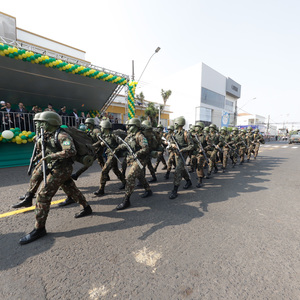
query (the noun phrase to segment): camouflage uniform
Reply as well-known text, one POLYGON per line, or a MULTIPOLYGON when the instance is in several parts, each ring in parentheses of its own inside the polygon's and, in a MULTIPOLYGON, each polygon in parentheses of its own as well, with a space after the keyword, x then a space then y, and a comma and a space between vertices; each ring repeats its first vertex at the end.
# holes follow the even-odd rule
POLYGON ((217 154, 218 150, 216 146, 218 146, 219 142, 219 138, 216 132, 212 131, 206 137, 207 146, 205 148, 209 157, 209 164, 208 175, 210 175, 214 167, 214 172, 216 172, 218 171, 217 166, 217 154))
POLYGON ((196 131, 195 135, 196 155, 196 171, 198 179, 198 182, 197 187, 201 187, 202 181, 202 180, 204 177, 204 173, 205 157, 202 149, 203 147, 203 151, 206 146, 207 146, 204 134, 202 132, 198 133, 196 131), (201 149, 200 142, 202 146, 202 148, 201 149), (199 141, 200 143, 197 142, 199 141))
POLYGON ((239 146, 239 153, 240 159, 240 163, 241 165, 244 161, 244 159, 245 153, 249 152, 249 149, 247 149, 247 141, 246 132, 245 132, 242 130, 241 130, 239 146))
POLYGON ((231 157, 232 161, 232 166, 234 167, 237 163, 237 162, 239 151, 240 142, 241 140, 238 134, 238 130, 239 129, 235 128, 234 129, 231 135, 230 134, 231 141, 230 143, 233 149, 233 152, 231 157))
MULTIPOLYGON (((173 165, 176 166, 175 157, 175 152, 173 148, 167 147, 167 148, 169 155, 167 163, 167 171, 165 175, 165 179, 169 179, 169 175, 171 171, 173 165)), ((165 146, 168 146, 169 143, 173 143, 172 142, 171 136, 174 134, 174 130, 170 130, 166 136, 165 139, 167 140, 164 142, 165 146)))
POLYGON ((249 161, 251 157, 251 153, 254 153, 254 140, 253 135, 252 128, 250 125, 247 130, 247 133, 245 139, 246 139, 246 143, 248 148, 246 152, 247 156, 247 161, 249 161))
POLYGON ((260 144, 264 144, 265 142, 265 141, 262 135, 260 133, 259 135, 259 130, 257 130, 259 129, 255 130, 255 132, 253 136, 253 141, 255 145, 254 154, 254 158, 255 160, 258 155, 259 149, 260 148, 260 144))
POLYGON ((157 171, 158 166, 161 161, 164 166, 162 169, 167 169, 167 165, 165 160, 164 157, 164 149, 162 145, 163 144, 162 141, 163 133, 161 129, 164 128, 160 125, 158 126, 159 130, 155 131, 156 139, 158 143, 159 147, 160 145, 160 150, 158 151, 156 164, 155 165, 154 170, 157 171))
POLYGON ((47 183, 46 187, 43 185, 37 197, 36 210, 35 208, 36 220, 35 228, 43 228, 45 225, 49 210, 52 197, 56 194, 57 190, 61 186, 65 192, 73 198, 73 200, 80 204, 84 207, 88 206, 85 198, 76 186, 74 182, 71 178, 73 161, 71 157, 76 155, 76 150, 71 137, 66 133, 62 131, 58 135, 56 144, 54 133, 47 137, 45 148, 46 155, 50 155, 52 159, 48 165, 49 173, 47 176, 47 183))

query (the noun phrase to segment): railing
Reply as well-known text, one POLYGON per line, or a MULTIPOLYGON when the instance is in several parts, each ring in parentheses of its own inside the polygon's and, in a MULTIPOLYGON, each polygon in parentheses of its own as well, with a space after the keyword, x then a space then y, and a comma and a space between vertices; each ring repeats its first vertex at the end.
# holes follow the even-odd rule
MULTIPOLYGON (((34 113, 12 112, 0 111, 0 132, 1 132, 5 130, 9 130, 11 128, 15 128, 17 127, 21 129, 21 131, 28 131, 35 132, 35 127, 33 119, 35 114, 34 113)), ((76 127, 76 128, 82 123, 84 123, 84 119, 85 118, 81 117, 76 118, 75 116, 61 116, 62 120, 62 124, 71 127, 76 127)))

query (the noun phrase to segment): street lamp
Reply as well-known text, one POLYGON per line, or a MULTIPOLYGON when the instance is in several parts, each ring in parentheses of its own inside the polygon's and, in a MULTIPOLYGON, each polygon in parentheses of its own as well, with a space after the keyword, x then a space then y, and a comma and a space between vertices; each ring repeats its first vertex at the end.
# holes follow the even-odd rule
POLYGON ((161 48, 159 47, 158 46, 153 54, 152 54, 147 63, 138 80, 138 84, 142 76, 150 61, 153 56, 160 51, 161 48))
POLYGON ((257 98, 255 97, 251 99, 246 102, 242 107, 238 108, 238 112, 240 110, 245 106, 251 101, 255 100, 257 98))

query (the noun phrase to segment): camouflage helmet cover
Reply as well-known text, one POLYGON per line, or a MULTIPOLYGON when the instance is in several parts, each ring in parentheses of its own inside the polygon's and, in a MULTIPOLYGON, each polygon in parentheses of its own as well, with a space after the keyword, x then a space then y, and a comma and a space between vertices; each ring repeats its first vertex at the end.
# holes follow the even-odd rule
POLYGON ((152 125, 150 121, 148 120, 144 120, 141 124, 142 127, 146 129, 148 129, 152 128, 152 125))
POLYGON ((133 118, 129 120, 128 125, 129 126, 135 126, 139 128, 141 127, 141 123, 139 119, 137 118, 133 118))
POLYGON ((93 118, 88 118, 85 120, 85 124, 90 124, 95 125, 95 122, 93 118))
POLYGON ((197 123, 193 126, 198 127, 199 127, 203 129, 205 127, 203 122, 197 121, 199 122, 195 122, 197 123))
POLYGON ((100 126, 104 129, 111 129, 112 127, 112 125, 110 121, 106 120, 102 120, 100 124, 100 126))
POLYGON ((170 125, 166 128, 169 130, 175 131, 174 130, 174 125, 170 125))
POLYGON ((180 126, 184 126, 186 122, 185 123, 185 118, 181 116, 179 117, 174 120, 174 124, 176 124, 180 126))

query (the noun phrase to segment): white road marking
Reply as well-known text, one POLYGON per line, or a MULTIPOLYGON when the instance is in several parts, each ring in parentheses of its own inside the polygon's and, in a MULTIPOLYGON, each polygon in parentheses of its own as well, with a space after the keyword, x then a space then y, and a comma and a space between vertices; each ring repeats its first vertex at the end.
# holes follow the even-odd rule
POLYGON ((298 146, 294 146, 290 148, 297 149, 298 147, 298 146))
POLYGON ((282 148, 288 148, 290 146, 282 146, 282 148))
POLYGON ((105 296, 108 292, 109 290, 106 289, 104 285, 98 288, 93 288, 93 289, 89 291, 89 295, 90 299, 101 299, 101 297, 105 296))

